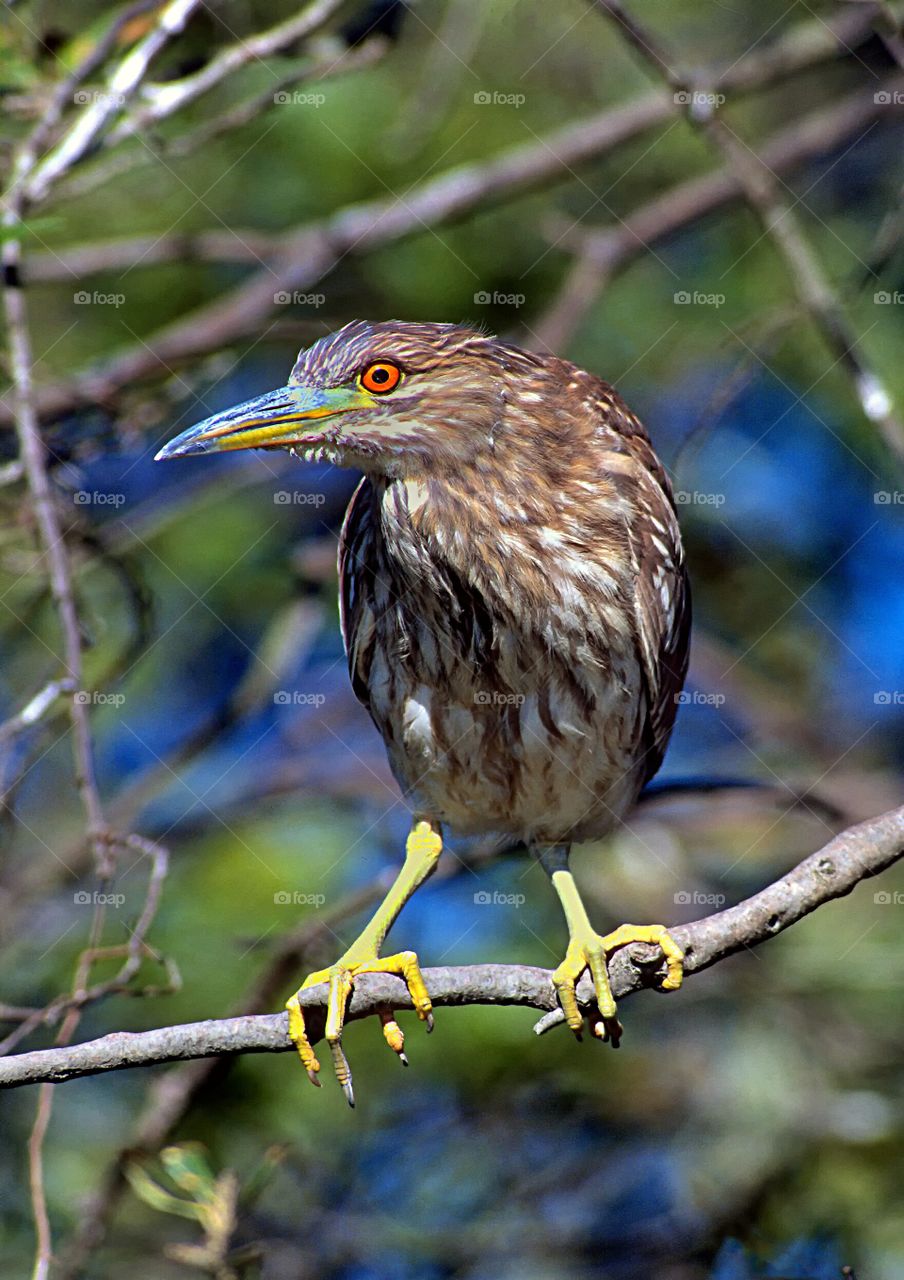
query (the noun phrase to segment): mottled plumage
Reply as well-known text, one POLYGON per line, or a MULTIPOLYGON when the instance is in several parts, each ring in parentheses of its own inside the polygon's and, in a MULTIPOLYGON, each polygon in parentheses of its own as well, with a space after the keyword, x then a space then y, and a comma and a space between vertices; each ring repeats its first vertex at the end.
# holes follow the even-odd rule
POLYGON ((342 623, 353 686, 384 737, 394 773, 416 810, 437 816, 461 833, 506 831, 538 845, 585 839, 609 831, 661 764, 686 668, 689 601, 681 542, 667 478, 640 424, 609 385, 561 360, 531 355, 469 330, 448 326, 355 325, 350 345, 337 342, 349 329, 301 357, 296 375, 343 378, 350 357, 364 363, 389 356, 416 372, 425 339, 430 340, 430 364, 438 353, 478 380, 466 427, 437 424, 443 435, 421 465, 410 467, 403 443, 397 474, 365 477, 349 508, 340 544, 342 623))
MULTIPOLYGON (((566 862, 570 842, 603 835, 617 824, 662 762, 687 666, 691 604, 681 542, 669 481, 644 429, 610 385, 559 358, 529 353, 467 328, 442 324, 354 322, 301 353, 287 385, 191 428, 161 452, 164 457, 245 447, 290 448, 302 458, 358 467, 365 473, 349 507, 340 542, 341 623, 353 687, 383 736, 392 767, 415 816, 403 869, 379 912, 336 965, 308 977, 304 987, 330 980, 326 1034, 339 1078, 351 1101, 351 1079, 340 1044, 345 1004, 356 974, 382 970, 403 976, 419 1016, 431 1023, 431 1003, 414 952, 380 957, 382 940, 404 903, 437 863, 443 823, 460 833, 503 833, 526 842, 550 873, 570 927, 569 952, 552 977, 570 1027, 582 1028, 574 984, 589 966, 598 1000, 592 1030, 616 1041, 620 1032, 605 967, 607 953, 636 939, 660 943, 668 965, 667 989, 681 982, 681 952, 662 926, 625 926, 603 938, 592 929, 566 862)), ((289 1000, 289 1031, 313 1080, 318 1070, 297 993, 289 1000)), ((403 1039, 394 1020, 383 1025, 389 1044, 400 1053, 403 1039)))

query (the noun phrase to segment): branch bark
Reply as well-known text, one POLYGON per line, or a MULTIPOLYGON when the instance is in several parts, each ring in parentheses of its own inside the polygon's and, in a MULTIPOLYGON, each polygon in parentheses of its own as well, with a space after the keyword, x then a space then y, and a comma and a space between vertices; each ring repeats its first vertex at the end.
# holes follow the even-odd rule
MULTIPOLYGON (((689 976, 775 936, 827 902, 850 893, 860 881, 880 873, 904 855, 904 805, 846 830, 774 883, 740 904, 671 931, 676 941, 685 951, 685 973, 689 976)), ((0 1059, 0 1087, 60 1082, 113 1070, 228 1054, 291 1051, 285 1013, 202 1021, 137 1033, 117 1032, 83 1044, 31 1052, 0 1059)), ((552 1016, 542 1018, 537 1030, 545 1030, 560 1020, 549 970, 519 965, 480 965, 426 969, 423 974, 436 1007, 482 1004, 527 1006, 552 1016)), ((636 945, 616 954, 609 965, 613 992, 619 1000, 659 982, 663 975, 659 948, 636 945)), ((356 982, 349 1006, 348 1020, 366 1017, 386 1005, 402 1010, 412 1006, 402 980, 386 975, 366 975, 356 982)), ((303 993, 312 1042, 322 1037, 327 987, 322 985, 303 993)), ((586 975, 578 992, 584 1002, 593 997, 586 975)))

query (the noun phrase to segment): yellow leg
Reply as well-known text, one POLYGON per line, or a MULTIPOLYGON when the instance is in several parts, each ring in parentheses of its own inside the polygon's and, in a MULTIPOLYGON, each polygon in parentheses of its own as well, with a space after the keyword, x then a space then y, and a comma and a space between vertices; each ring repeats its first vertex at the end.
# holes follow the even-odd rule
MULTIPOLYGON (((386 935, 405 904, 420 885, 434 870, 442 849, 439 825, 427 820, 416 820, 407 841, 405 862, 396 880, 371 920, 357 939, 332 967, 308 975, 300 990, 328 981, 329 993, 325 1031, 337 1077, 350 1105, 354 1106, 351 1074, 341 1043, 346 1008, 355 977, 362 973, 379 972, 400 975, 406 983, 418 1016, 432 1030, 433 1022, 431 1001, 421 974, 416 953, 407 950, 381 959, 379 952, 386 935)), ((317 1077, 320 1066, 306 1033, 303 1013, 297 992, 285 1004, 289 1014, 289 1033, 313 1084, 319 1084, 317 1077)), ((390 1011, 380 1011, 385 1040, 406 1064, 403 1034, 390 1011)))
POLYGON ((553 973, 553 981, 568 1027, 577 1034, 581 1032, 583 1020, 577 1003, 575 985, 586 968, 590 970, 601 1020, 592 1024, 594 1034, 617 1045, 622 1030, 616 1015, 616 1006, 609 981, 606 962, 608 955, 623 946, 636 942, 658 944, 665 955, 668 973, 662 984, 662 990, 675 990, 681 986, 683 975, 683 953, 662 925, 641 926, 625 925, 602 937, 592 927, 573 877, 567 869, 561 868, 552 872, 552 882, 562 904, 569 930, 569 943, 564 960, 553 973))

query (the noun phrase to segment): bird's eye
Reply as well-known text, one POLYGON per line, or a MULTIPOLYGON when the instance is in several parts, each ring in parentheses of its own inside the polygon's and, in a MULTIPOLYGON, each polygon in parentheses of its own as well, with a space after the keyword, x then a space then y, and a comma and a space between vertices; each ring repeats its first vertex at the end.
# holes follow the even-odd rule
POLYGON ((402 376, 401 370, 394 364, 387 362, 378 362, 370 365, 360 376, 360 382, 363 387, 372 393, 383 394, 391 391, 400 383, 402 376))

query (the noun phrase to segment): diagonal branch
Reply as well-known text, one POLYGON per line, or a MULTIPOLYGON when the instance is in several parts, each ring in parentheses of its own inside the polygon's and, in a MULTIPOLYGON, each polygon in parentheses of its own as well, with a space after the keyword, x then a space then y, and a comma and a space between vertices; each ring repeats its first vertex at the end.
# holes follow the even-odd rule
MULTIPOLYGON (((904 855, 904 806, 846 830, 774 883, 740 904, 672 931, 675 940, 685 951, 685 974, 693 975, 737 952, 774 937, 823 904, 851 892, 862 880, 878 874, 904 855)), ((284 1052, 291 1049, 285 1013, 245 1016, 166 1027, 139 1033, 114 1033, 84 1044, 31 1052, 0 1059, 0 1088, 47 1082, 58 1083, 88 1075, 137 1066, 240 1053, 284 1052)), ((549 971, 521 965, 480 965, 425 969, 424 976, 434 1004, 439 1007, 478 1004, 527 1006, 547 1014, 537 1028, 543 1031, 560 1019, 549 971)), ((658 948, 634 945, 613 957, 610 968, 613 992, 619 999, 657 983, 662 976, 658 948)), ((402 980, 386 975, 367 975, 357 981, 349 1006, 349 1020, 371 1015, 382 1007, 411 1008, 411 1003, 402 980)), ((317 986, 302 994, 312 1041, 323 1036, 325 986, 317 986)), ((586 1001, 593 995, 585 976, 578 994, 586 1001)))
POLYGON ((790 201, 788 190, 760 155, 750 148, 716 111, 712 96, 695 92, 689 77, 674 69, 658 37, 627 12, 619 0, 593 0, 594 6, 610 17, 636 52, 674 93, 675 101, 685 105, 688 122, 711 143, 742 190, 746 200, 761 222, 763 237, 768 237, 784 260, 801 305, 818 328, 827 346, 849 378, 866 418, 877 425, 885 441, 900 462, 904 457, 904 427, 896 414, 892 399, 877 373, 857 350, 859 338, 850 324, 837 295, 805 233, 796 209, 797 201, 790 201))

